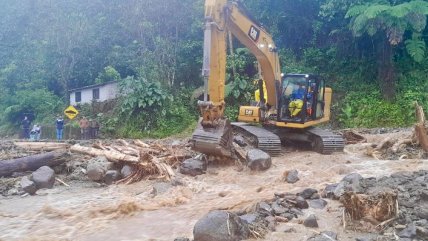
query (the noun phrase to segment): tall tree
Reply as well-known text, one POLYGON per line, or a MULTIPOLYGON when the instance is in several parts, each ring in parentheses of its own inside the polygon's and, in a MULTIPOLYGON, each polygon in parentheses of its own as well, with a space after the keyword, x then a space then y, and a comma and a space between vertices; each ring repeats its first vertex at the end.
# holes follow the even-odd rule
POLYGON ((367 34, 377 41, 378 78, 381 82, 380 86, 385 98, 390 100, 394 98, 395 94, 396 72, 393 59, 394 53, 394 48, 404 40, 407 36, 405 35, 406 31, 412 33, 412 38, 406 41, 407 50, 415 61, 423 61, 425 53, 425 42, 420 39, 421 33, 426 28, 426 15, 428 15, 428 2, 420 0, 416 0, 395 5, 396 0, 392 3, 388 1, 374 1, 361 5, 357 5, 350 8, 345 16, 351 19, 350 28, 355 36, 358 37, 367 34))

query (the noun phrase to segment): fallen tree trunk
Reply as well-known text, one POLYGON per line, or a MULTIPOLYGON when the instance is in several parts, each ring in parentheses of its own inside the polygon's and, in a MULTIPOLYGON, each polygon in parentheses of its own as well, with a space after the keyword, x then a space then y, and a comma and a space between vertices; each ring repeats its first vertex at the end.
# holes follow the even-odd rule
POLYGON ((66 143, 45 142, 14 142, 14 145, 24 149, 39 151, 37 150, 52 151, 61 149, 65 149, 69 148, 70 145, 66 143))
POLYGON ((105 156, 109 161, 116 162, 124 161, 125 162, 135 163, 139 163, 139 157, 137 157, 129 155, 124 154, 117 151, 107 150, 100 150, 95 148, 79 146, 81 145, 77 144, 73 145, 70 149, 71 152, 73 152, 90 155, 93 156, 105 156))
POLYGON ((415 126, 415 135, 417 139, 418 142, 421 146, 424 151, 428 152, 428 142, 427 129, 425 125, 426 121, 426 120, 423 108, 417 102, 415 103, 416 113, 416 117, 418 122, 415 126))
POLYGON ((424 151, 428 152, 428 138, 425 126, 424 125, 419 123, 415 125, 415 133, 418 141, 424 151))
POLYGON ((66 159, 60 158, 67 153, 65 152, 51 152, 47 153, 39 154, 20 158, 16 159, 6 160, 0 161, 0 177, 4 177, 11 176, 14 172, 18 172, 33 171, 43 166, 55 166, 64 163, 66 159))

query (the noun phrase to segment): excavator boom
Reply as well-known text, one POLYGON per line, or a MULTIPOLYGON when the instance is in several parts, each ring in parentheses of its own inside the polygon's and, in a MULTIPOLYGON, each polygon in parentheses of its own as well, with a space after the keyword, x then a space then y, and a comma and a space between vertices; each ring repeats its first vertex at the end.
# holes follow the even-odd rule
POLYGON ((207 154, 218 156, 229 156, 233 155, 232 138, 232 128, 228 119, 224 116, 225 104, 224 99, 225 89, 227 45, 226 38, 229 32, 231 33, 254 54, 258 61, 261 69, 261 74, 266 83, 267 93, 267 104, 271 110, 275 110, 277 105, 276 86, 280 79, 280 71, 279 60, 276 47, 270 35, 260 26, 249 18, 245 14, 236 2, 224 0, 205 0, 205 7, 204 53, 203 60, 202 75, 204 79, 204 101, 198 102, 201 117, 192 138, 194 150, 207 154))

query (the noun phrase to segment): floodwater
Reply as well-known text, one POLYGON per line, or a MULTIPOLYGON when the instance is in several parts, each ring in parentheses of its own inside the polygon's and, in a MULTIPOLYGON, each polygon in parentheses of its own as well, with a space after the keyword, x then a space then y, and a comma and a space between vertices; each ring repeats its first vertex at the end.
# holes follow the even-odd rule
MULTIPOLYGON (((401 160, 397 161, 372 159, 359 153, 352 152, 353 148, 349 148, 347 152, 330 155, 322 155, 308 151, 284 152, 282 156, 274 158, 272 167, 264 172, 252 172, 246 169, 242 170, 236 166, 210 166, 206 175, 192 177, 177 175, 177 179, 183 184, 174 186, 162 194, 155 196, 151 193, 154 180, 149 180, 129 185, 100 187, 96 184, 81 182, 70 182, 70 187, 56 185, 52 190, 40 190, 36 196, 0 198, 0 240, 100 240, 104 241, 123 240, 173 240, 177 237, 192 237, 193 226, 199 219, 211 210, 221 209, 226 210, 251 210, 258 201, 272 198, 275 192, 296 192, 309 187, 321 190, 328 184, 338 182, 347 174, 357 172, 366 177, 374 176, 378 177, 401 171, 414 171, 428 168, 428 160, 401 160), (285 183, 282 179, 284 171, 298 169, 300 180, 294 184, 285 183)), ((343 230, 340 217, 342 212, 339 203, 327 199, 329 203, 325 210, 305 209, 305 215, 289 223, 278 225, 277 231, 267 235, 264 240, 305 240, 315 233, 328 230, 337 232, 339 240, 353 240, 361 234, 343 230), (318 215, 320 228, 315 230, 309 229, 298 223, 311 213, 318 215), (296 233, 285 233, 281 230, 290 225, 296 229, 296 233)))

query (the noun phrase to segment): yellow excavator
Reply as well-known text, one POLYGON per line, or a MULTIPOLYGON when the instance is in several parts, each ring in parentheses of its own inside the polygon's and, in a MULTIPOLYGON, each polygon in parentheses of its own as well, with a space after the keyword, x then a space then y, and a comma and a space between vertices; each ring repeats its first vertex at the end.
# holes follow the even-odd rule
POLYGON ((193 149, 204 154, 230 157, 234 155, 233 142, 233 130, 238 131, 248 137, 258 148, 267 152, 274 156, 279 155, 281 150, 281 140, 286 139, 291 141, 308 142, 316 152, 327 154, 344 149, 344 141, 341 136, 313 126, 329 121, 332 95, 332 89, 326 87, 324 80, 313 74, 281 74, 278 50, 270 34, 259 24, 248 15, 245 10, 238 2, 225 0, 205 0, 205 22, 203 64, 202 73, 204 80, 204 101, 199 101, 198 105, 201 115, 200 119, 191 139, 193 149), (241 106, 239 111, 238 122, 232 123, 224 115, 225 105, 225 84, 226 72, 227 36, 229 32, 245 46, 256 57, 259 66, 260 78, 258 85, 257 102, 250 106, 241 106))

